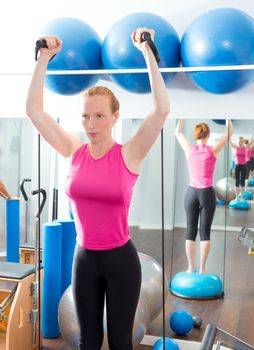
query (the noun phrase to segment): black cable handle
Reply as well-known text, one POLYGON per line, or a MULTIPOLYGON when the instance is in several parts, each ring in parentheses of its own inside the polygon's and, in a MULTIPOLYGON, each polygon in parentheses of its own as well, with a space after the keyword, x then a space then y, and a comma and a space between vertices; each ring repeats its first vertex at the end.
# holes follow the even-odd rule
MULTIPOLYGON (((36 41, 35 52, 35 61, 37 61, 38 55, 39 50, 42 48, 48 48, 48 47, 47 43, 45 39, 41 39, 36 41)), ((55 55, 51 57, 50 62, 55 56, 55 55)))
POLYGON ((147 41, 154 55, 157 62, 158 63, 160 62, 160 58, 159 57, 158 51, 152 39, 151 40, 151 36, 149 32, 143 32, 141 35, 141 42, 147 41))

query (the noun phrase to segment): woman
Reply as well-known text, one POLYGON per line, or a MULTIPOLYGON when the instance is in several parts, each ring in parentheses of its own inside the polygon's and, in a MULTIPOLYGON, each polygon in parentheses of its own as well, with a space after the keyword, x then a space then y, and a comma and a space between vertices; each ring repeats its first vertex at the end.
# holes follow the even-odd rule
POLYGON ((254 175, 254 141, 252 136, 251 140, 250 153, 250 177, 252 178, 254 175))
POLYGON ((245 197, 245 195, 248 190, 248 184, 250 175, 251 167, 251 142, 247 139, 244 140, 244 145, 246 149, 246 169, 245 186, 243 196, 244 199, 245 197))
POLYGON ((231 121, 227 120, 225 133, 213 146, 208 146, 207 142, 210 135, 210 130, 208 125, 204 123, 197 124, 194 129, 194 136, 197 143, 193 145, 187 140, 183 133, 184 121, 180 120, 177 125, 175 132, 178 141, 185 153, 187 160, 189 175, 189 186, 186 193, 184 202, 187 219, 187 234, 185 246, 188 263, 187 272, 194 272, 195 268, 195 243, 198 227, 198 222, 200 218, 200 262, 199 273, 206 273, 206 263, 210 249, 210 232, 216 206, 216 201, 215 192, 213 186, 213 177, 217 156, 223 147, 228 143, 232 130, 232 126, 231 121))
POLYGON ((169 101, 167 91, 153 54, 147 42, 141 40, 141 34, 146 31, 154 38, 154 31, 139 27, 132 35, 133 44, 142 52, 147 65, 152 93, 153 108, 135 135, 123 145, 116 144, 112 137, 112 129, 119 116, 119 102, 109 89, 102 87, 94 87, 84 92, 83 99, 82 124, 90 142, 86 144, 62 129, 43 109, 43 86, 47 65, 52 56, 61 50, 62 44, 61 40, 54 36, 45 38, 49 49, 40 49, 40 56, 36 65, 27 98, 27 113, 34 125, 41 134, 62 156, 71 158, 69 174, 66 183, 66 192, 71 200, 77 232, 77 243, 73 267, 73 292, 80 330, 79 349, 100 349, 103 341, 103 319, 104 299, 106 295, 108 340, 110 349, 132 349, 132 331, 141 283, 141 270, 137 252, 130 239, 127 217, 133 188, 141 168, 142 161, 158 137, 169 112, 169 101))
POLYGON ((245 182, 247 174, 247 151, 245 146, 244 139, 243 137, 239 137, 239 138, 236 144, 230 141, 230 144, 234 151, 235 171, 235 196, 236 196, 235 200, 238 201, 244 193, 245 187, 245 182))

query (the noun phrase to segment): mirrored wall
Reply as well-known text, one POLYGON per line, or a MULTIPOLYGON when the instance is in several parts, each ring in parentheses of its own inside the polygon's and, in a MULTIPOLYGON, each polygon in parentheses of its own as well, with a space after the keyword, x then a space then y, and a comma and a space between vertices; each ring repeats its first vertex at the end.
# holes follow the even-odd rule
MULTIPOLYGON (((20 235, 19 239, 21 245, 35 240, 35 217, 37 210, 38 198, 30 193, 38 188, 38 135, 34 130, 30 121, 26 118, 0 118, 0 159, 1 175, 0 179, 11 197, 18 198, 20 204, 19 208, 20 222, 20 235)), ((48 195, 50 186, 49 179, 49 175, 50 167, 48 167, 50 156, 49 147, 42 138, 41 143, 41 187, 45 188, 48 195)), ((0 197, 0 214, 1 218, 0 233, 0 252, 4 257, 6 249, 6 209, 6 202, 3 197, 0 197)), ((41 216, 41 222, 47 222, 49 206, 47 201, 41 216)))
MULTIPOLYGON (((218 198, 217 194, 224 191, 223 186, 216 192, 216 207, 211 229, 211 246, 206 267, 208 273, 214 273, 222 279, 225 297, 219 299, 199 301, 177 297, 170 292, 170 283, 174 275, 182 271, 186 271, 187 263, 185 248, 186 231, 187 227, 184 200, 189 183, 188 168, 185 154, 174 136, 178 119, 168 117, 163 130, 163 144, 160 136, 143 162, 142 169, 135 187, 129 213, 129 222, 132 239, 139 253, 151 257, 160 269, 164 260, 165 277, 168 282, 165 301, 165 315, 166 335, 176 337, 168 325, 171 312, 177 309, 182 308, 203 318, 204 327, 191 332, 184 339, 200 341, 207 323, 214 323, 247 341, 251 338, 246 334, 240 320, 244 317, 242 310, 248 306, 242 303, 248 298, 248 284, 253 276, 253 257, 248 254, 248 247, 244 246, 238 239, 242 227, 244 226, 254 230, 253 200, 247 200, 250 206, 248 210, 230 208, 218 198), (165 211, 162 214, 162 198, 165 211), (162 186, 162 164, 163 168, 163 189, 162 186), (234 320, 229 322, 230 314, 234 320)), ((38 146, 38 135, 27 118, 1 118, 0 123, 0 156, 1 178, 10 193, 21 200, 20 237, 21 244, 25 242, 25 230, 28 229, 27 240, 33 241, 35 236, 35 214, 37 210, 37 198, 31 197, 31 191, 37 188, 38 146), (25 179, 32 179, 24 185, 29 199, 25 201, 20 190, 20 183, 25 179)), ((55 188, 59 191, 58 204, 58 218, 65 219, 70 218, 68 199, 64 193, 64 184, 69 162, 58 156, 42 137, 40 141, 41 186, 47 192, 47 201, 41 217, 41 224, 52 221, 53 211, 53 193, 55 188)), ((217 156, 213 182, 214 188, 220 180, 225 179, 226 191, 234 193, 235 176, 234 153, 231 145, 226 145, 217 156), (229 188, 230 180, 233 187, 229 188)), ((190 143, 195 143, 193 129, 198 123, 206 122, 210 128, 209 146, 216 143, 225 132, 226 124, 220 124, 211 119, 193 119, 185 118, 184 132, 190 143)), ((142 119, 128 119, 122 118, 114 131, 114 137, 117 142, 124 143, 135 133, 142 123, 142 119)), ((251 140, 254 133, 254 120, 245 118, 233 120, 233 129, 232 142, 237 143, 240 137, 251 140)), ((147 335, 162 336, 163 315, 160 308, 162 304, 162 294, 158 293, 156 297, 154 316, 147 328, 147 335)), ((5 201, 1 198, 1 205, 0 248, 4 255, 6 237, 5 226, 6 214, 5 201)), ((84 141, 88 141, 79 122, 75 127, 69 130, 84 141)), ((198 269, 200 259, 199 236, 198 233, 195 254, 195 263, 198 269)), ((67 131, 71 122, 60 118, 60 123, 67 131)), ((248 186, 247 190, 253 194, 254 187, 248 186)))

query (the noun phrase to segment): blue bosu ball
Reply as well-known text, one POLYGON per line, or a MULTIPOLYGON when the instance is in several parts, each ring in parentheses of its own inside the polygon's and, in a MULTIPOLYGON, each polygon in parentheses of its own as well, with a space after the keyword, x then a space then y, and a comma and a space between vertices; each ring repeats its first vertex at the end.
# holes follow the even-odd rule
POLYGON ((201 274, 196 272, 191 273, 187 272, 179 272, 173 277, 171 282, 170 287, 171 292, 177 296, 190 299, 209 299, 218 298, 223 296, 223 289, 222 282, 219 276, 209 273, 205 274, 201 274))

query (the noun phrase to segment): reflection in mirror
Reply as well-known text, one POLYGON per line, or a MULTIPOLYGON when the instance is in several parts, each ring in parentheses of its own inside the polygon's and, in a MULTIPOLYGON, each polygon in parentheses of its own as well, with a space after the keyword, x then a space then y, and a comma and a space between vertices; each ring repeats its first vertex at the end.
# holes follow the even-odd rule
POLYGON ((253 227, 252 213, 251 202, 253 198, 252 188, 253 182, 253 168, 254 154, 252 130, 254 125, 252 120, 236 120, 234 124, 234 133, 231 139, 229 156, 230 178, 231 192, 233 197, 229 204, 229 209, 227 217, 228 226, 235 227, 244 226, 249 227, 253 227))
MULTIPOLYGON (((20 218, 16 220, 19 231, 19 237, 18 237, 20 245, 35 240, 35 215, 37 208, 37 199, 31 195, 31 191, 37 188, 37 138, 35 133, 29 120, 25 118, 0 118, 0 159, 1 175, 0 179, 4 184, 11 196, 19 198, 19 208, 20 218), (27 200, 25 198, 27 194, 27 200)), ((1 196, 0 205, 0 219, 2 224, 0 227, 0 251, 2 255, 6 255, 6 228, 7 224, 6 219, 6 205, 5 201, 1 196)), ((42 183, 48 183, 48 177, 44 178, 45 169, 42 176, 42 183)), ((46 221, 46 208, 42 221, 46 221)), ((48 163, 46 158, 44 165, 48 163)), ((47 169, 45 166, 42 168, 47 169)))
MULTIPOLYGON (((161 212, 162 208, 161 203, 161 139, 160 136, 144 160, 134 195, 129 215, 129 220, 131 227, 131 233, 132 239, 138 251, 142 267, 142 289, 141 294, 144 301, 149 300, 150 316, 146 328, 146 334, 153 335, 162 336, 162 330, 160 326, 155 329, 150 325, 155 323, 161 316, 163 306, 162 299, 162 233, 161 212)), ((135 133, 143 121, 141 120, 132 120, 132 134, 135 133)), ((166 283, 165 296, 168 294, 167 284, 166 283)))
MULTIPOLYGON (((206 273, 206 271, 222 274, 221 268, 223 259, 223 250, 210 251, 210 226, 213 229, 225 230, 225 208, 216 206, 216 198, 214 188, 215 183, 226 176, 227 155, 228 149, 227 143, 228 139, 226 125, 218 125, 212 121, 194 120, 187 120, 182 124, 178 123, 176 130, 177 138, 179 142, 176 148, 177 155, 176 172, 177 176, 176 191, 175 224, 175 238, 178 243, 181 236, 186 240, 182 246, 182 258, 178 265, 174 264, 172 274, 182 271, 206 273), (217 266, 211 265, 213 259, 211 254, 216 254, 217 266)), ((219 246, 223 247, 223 235, 219 235, 221 242, 219 246)))
MULTIPOLYGON (((253 200, 238 198, 239 201, 246 200, 249 205, 249 210, 230 208, 230 201, 236 199, 235 188, 236 177, 235 172, 235 153, 230 145, 226 145, 217 156, 213 185, 215 189, 216 201, 216 207, 211 228, 211 247, 208 257, 206 267, 207 273, 202 275, 214 274, 220 277, 223 283, 224 298, 198 300, 194 298, 187 298, 173 293, 168 294, 172 311, 183 309, 193 315, 202 318, 202 328, 194 329, 188 333, 188 339, 200 341, 206 325, 212 323, 249 343, 254 344, 251 330, 253 323, 246 320, 246 307, 253 311, 250 295, 252 295, 254 290, 253 286, 250 282, 250 276, 253 276, 251 256, 251 248, 247 247, 249 241, 250 246, 254 237, 253 222, 253 200), (249 226, 249 230, 242 230, 243 226, 249 226)), ((188 169, 186 157, 181 147, 177 141, 175 160, 175 214, 173 234, 173 244, 171 284, 172 293, 172 279, 179 273, 186 271, 188 264, 185 249, 185 244, 187 225, 184 203, 186 190, 189 186, 188 169)), ((211 132, 207 144, 214 144, 219 140, 225 131, 225 124, 220 124, 212 120, 199 120, 186 119, 184 129, 185 135, 190 143, 194 144, 193 130, 196 124, 204 121, 209 125, 211 132)), ((232 121, 233 133, 231 137, 232 143, 238 142, 239 136, 251 140, 254 125, 253 120, 242 120, 238 119, 232 121)), ((199 230, 195 246, 195 269, 199 269, 200 259, 200 253, 199 230)), ((252 173, 250 172, 248 187, 243 188, 253 195, 252 178, 252 173)), ((168 335, 176 336, 171 328, 168 335)), ((202 171, 200 162, 198 172, 202 171)))
MULTIPOLYGON (((168 118, 163 129, 163 149, 164 155, 163 159, 164 165, 164 219, 164 243, 162 240, 162 192, 161 173, 162 169, 161 158, 161 139, 158 139, 143 162, 141 173, 137 183, 129 213, 129 221, 131 226, 132 238, 138 251, 154 259, 158 265, 157 273, 162 274, 162 256, 163 242, 166 246, 166 251, 164 248, 165 276, 165 280, 168 284, 170 274, 171 258, 171 252, 168 248, 172 240, 173 213, 172 198, 174 194, 173 187, 174 158, 175 154, 174 149, 175 145, 173 141, 174 137, 175 120, 168 118)), ((157 308, 157 312, 153 312, 152 318, 147 329, 147 334, 161 337, 163 333, 162 291, 158 282, 160 278, 152 276, 152 269, 150 275, 151 282, 156 284, 150 287, 150 292, 157 291, 153 302, 155 307, 157 308)), ((165 284, 165 309, 168 314, 171 305, 168 302, 169 289, 167 284, 165 284)), ((132 133, 134 133, 142 122, 142 120, 132 120, 132 133)), ((169 329, 166 323, 166 332, 169 329)), ((146 274, 143 279, 146 279, 146 274)))

